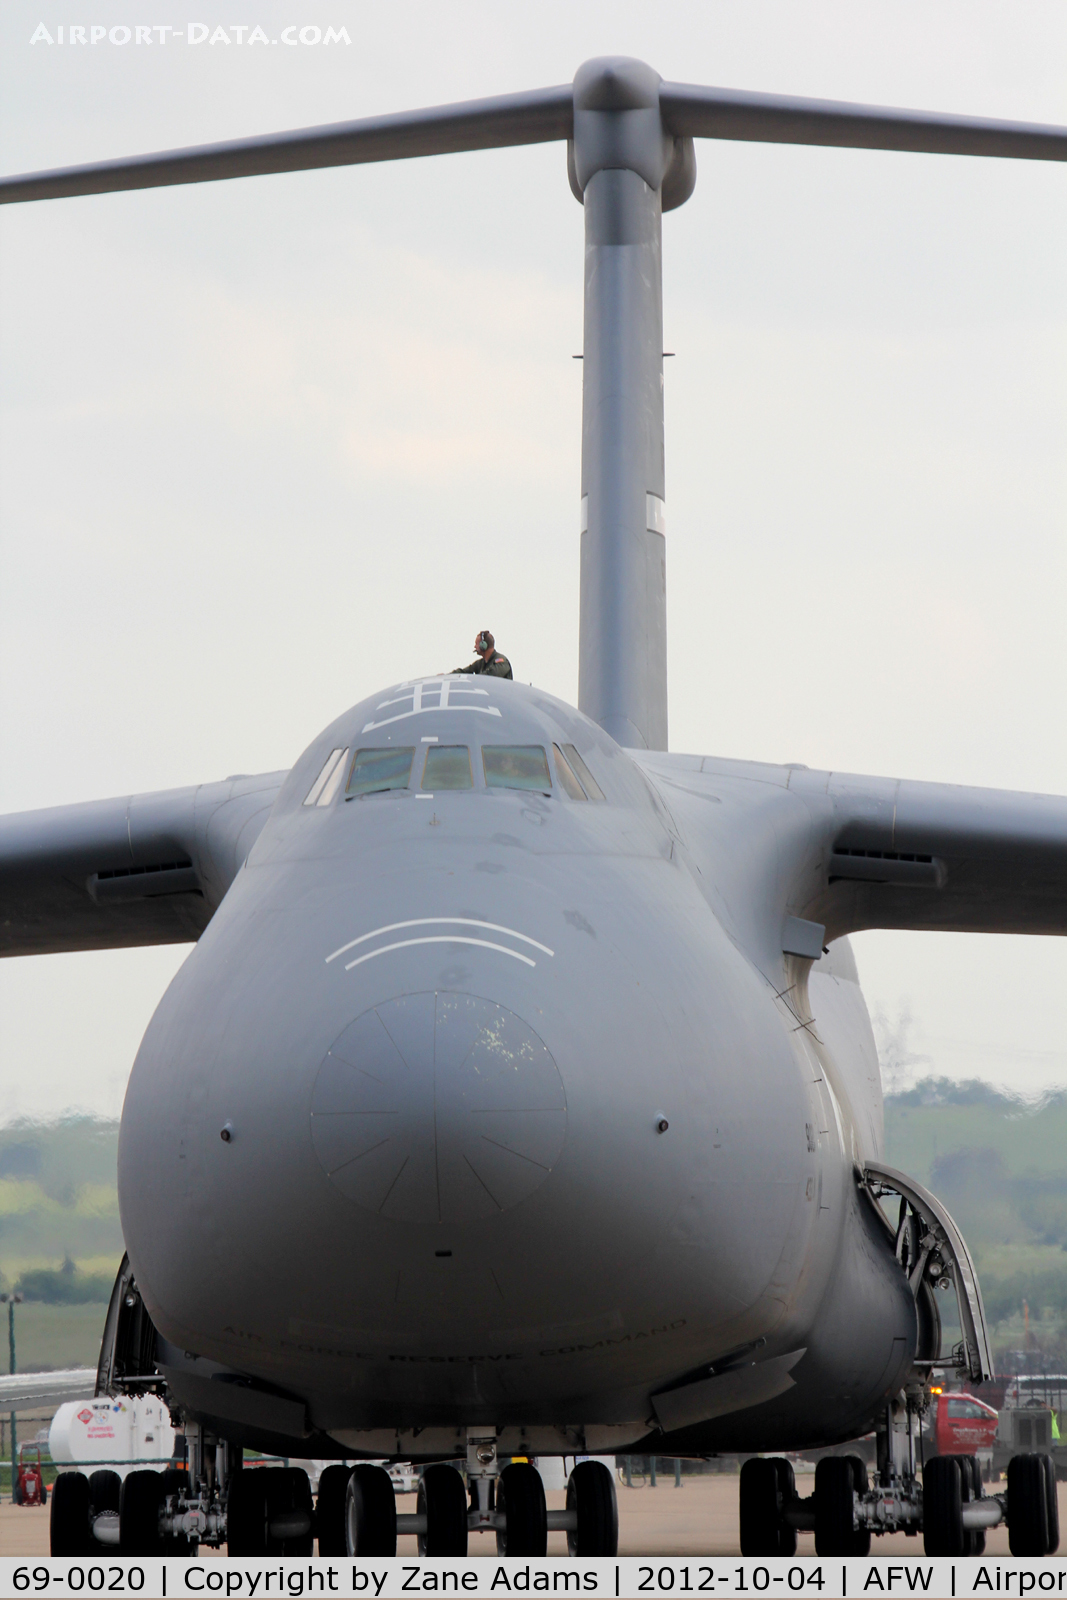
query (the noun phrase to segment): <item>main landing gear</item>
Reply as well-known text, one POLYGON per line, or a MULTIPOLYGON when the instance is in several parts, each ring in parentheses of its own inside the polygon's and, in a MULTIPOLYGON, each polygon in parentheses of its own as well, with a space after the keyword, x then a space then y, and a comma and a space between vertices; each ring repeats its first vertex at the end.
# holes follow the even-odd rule
POLYGON ((871 1486, 865 1464, 856 1456, 827 1457, 817 1464, 813 1496, 803 1499, 796 1496, 792 1469, 785 1459, 757 1458, 743 1464, 740 1482, 740 1543, 743 1556, 791 1556, 797 1549, 797 1530, 814 1531, 816 1554, 829 1557, 865 1556, 870 1553, 872 1534, 899 1531, 922 1535, 926 1555, 954 1557, 979 1556, 984 1552, 986 1529, 1007 1523, 1011 1554, 1022 1557, 1041 1557, 1055 1553, 1059 1546, 1059 1524, 1054 1465, 1049 1455, 1031 1454, 1014 1456, 1009 1464, 1006 1493, 985 1495, 976 1456, 936 1456, 926 1462, 920 1480, 914 1473, 880 1474, 871 1486))

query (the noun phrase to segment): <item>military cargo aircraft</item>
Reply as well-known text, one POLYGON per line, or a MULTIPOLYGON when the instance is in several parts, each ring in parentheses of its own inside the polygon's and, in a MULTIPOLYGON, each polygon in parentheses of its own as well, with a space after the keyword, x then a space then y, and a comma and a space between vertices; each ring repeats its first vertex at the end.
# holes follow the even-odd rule
POLYGON ((667 753, 661 215, 693 194, 696 137, 1049 160, 1067 158, 1067 130, 671 84, 641 62, 605 57, 549 90, 2 180, 0 200, 14 203, 559 139, 586 227, 579 707, 490 676, 421 676, 374 691, 314 738, 289 771, 0 818, 0 935, 6 955, 194 941, 148 1028, 132 1071, 121 1123, 118 1188, 126 1247, 102 1342, 97 1394, 162 1394, 188 1438, 188 1470, 129 1473, 122 1486, 64 1473, 52 1499, 52 1550, 66 1554, 109 1545, 131 1554, 226 1543, 234 1554, 390 1553, 406 1531, 428 1555, 462 1554, 480 1530, 509 1555, 543 1554, 553 1528, 582 1556, 617 1549, 614 1453, 756 1453, 741 1475, 741 1550, 786 1555, 809 1528, 821 1554, 862 1553, 875 1533, 921 1529, 929 1552, 977 1553, 990 1526, 1006 1521, 1014 1551, 1039 1556, 1057 1547, 1056 1498, 1045 1456, 1016 1456, 1004 1495, 986 1496, 972 1457, 938 1456, 920 1477, 916 1440, 933 1373, 980 1382, 991 1370, 981 1295, 965 1242, 938 1199, 884 1162, 879 1062, 847 935, 868 928, 1067 933, 1067 800, 667 753), (877 1430, 876 1481, 857 1456, 827 1456, 802 1500, 783 1452, 841 1442, 877 1430), (242 1469, 244 1447, 327 1460, 315 1504, 301 1468, 242 1469), (532 1457, 574 1457, 565 1509, 549 1511, 532 1457), (423 1463, 417 1512, 399 1515, 385 1461, 423 1463))

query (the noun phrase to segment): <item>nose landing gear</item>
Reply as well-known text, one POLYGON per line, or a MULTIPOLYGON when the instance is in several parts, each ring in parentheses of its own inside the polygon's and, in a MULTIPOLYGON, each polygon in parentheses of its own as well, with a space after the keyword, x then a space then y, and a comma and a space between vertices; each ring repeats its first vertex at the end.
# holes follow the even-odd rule
POLYGON ((516 1462, 505 1468, 499 1478, 496 1496, 496 1509, 503 1522, 503 1528, 498 1526, 496 1540, 498 1554, 517 1556, 544 1556, 547 1552, 547 1514, 544 1488, 540 1473, 529 1463, 516 1462))
POLYGON ((466 1556, 468 1547, 468 1517, 466 1493, 461 1475, 453 1466, 443 1464, 428 1467, 422 1475, 418 1493, 418 1517, 424 1524, 418 1532, 418 1546, 420 1554, 432 1556, 466 1556))
MULTIPOLYGON (((545 1556, 549 1531, 566 1532, 570 1554, 582 1556, 617 1555, 618 1517, 613 1474, 598 1460, 578 1460, 568 1478, 566 1509, 547 1511, 542 1477, 532 1462, 519 1460, 500 1466, 495 1434, 469 1432, 466 1464, 469 1495, 459 1470, 449 1462, 427 1465, 420 1478, 416 1513, 396 1513, 391 1482, 381 1468, 360 1465, 346 1478, 345 1537, 347 1554, 361 1556, 395 1554, 397 1534, 416 1534, 420 1553, 427 1556, 465 1556, 470 1532, 493 1532, 499 1553, 519 1557, 545 1556)), ((340 1477, 327 1476, 349 1469, 326 1469, 320 1491, 317 1521, 321 1553, 327 1553, 323 1541, 335 1538, 340 1477)))
POLYGON ((362 1463, 353 1469, 348 1480, 345 1505, 347 1553, 367 1557, 382 1557, 395 1556, 397 1551, 397 1517, 393 1484, 386 1469, 362 1463))

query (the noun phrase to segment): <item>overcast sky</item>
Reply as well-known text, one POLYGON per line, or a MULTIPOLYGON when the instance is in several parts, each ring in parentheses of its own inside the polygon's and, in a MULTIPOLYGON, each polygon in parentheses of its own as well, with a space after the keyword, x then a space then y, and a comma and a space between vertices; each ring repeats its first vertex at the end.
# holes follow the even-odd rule
MULTIPOLYGON (((542 147, 7 208, 0 215, 0 810, 17 810, 288 766, 333 715, 383 684, 466 660, 474 630, 488 624, 522 677, 574 701, 577 681, 582 215, 567 186, 563 147, 542 147)), ((670 748, 1044 792, 1067 793, 1065 522, 1067 518, 1067 171, 1061 165, 699 143, 696 194, 664 227, 667 449, 670 748)), ((647 1, 266 0, 145 9, 129 0, 6 0, 0 12, 0 171, 37 169, 568 81, 590 55, 640 55, 670 79, 1067 123, 1067 8, 1058 3, 647 1), (29 43, 39 24, 111 28, 229 26, 347 30, 350 45, 243 45, 29 43)), ((922 1072, 984 1077, 1030 1091, 1067 1080, 1067 949, 1064 942, 872 932, 854 941, 871 1006, 922 1072)), ((139 1038, 183 948, 14 960, 0 964, 0 1100, 7 1112, 47 1115, 75 1105, 116 1114, 139 1038)))

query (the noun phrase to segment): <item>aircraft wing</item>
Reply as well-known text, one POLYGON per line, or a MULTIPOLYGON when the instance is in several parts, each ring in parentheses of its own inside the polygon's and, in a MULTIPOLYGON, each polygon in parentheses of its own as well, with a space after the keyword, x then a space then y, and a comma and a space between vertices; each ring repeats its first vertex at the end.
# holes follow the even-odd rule
POLYGON ((868 927, 1002 933, 1067 934, 1067 798, 1054 796, 848 774, 705 757, 632 752, 656 783, 683 836, 691 838, 698 865, 705 860, 739 917, 743 906, 762 906, 764 914, 800 917, 824 926, 827 941, 868 927))
POLYGON ((1008 933, 1067 934, 1067 798, 948 785, 828 774, 825 793, 833 814, 833 832, 825 862, 826 888, 821 897, 829 920, 846 922, 850 930, 870 927, 915 928, 1008 933))
POLYGON ((263 826, 286 774, 282 772, 253 777, 234 777, 218 783, 0 816, 0 957, 195 941, 204 930, 263 826))

